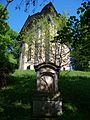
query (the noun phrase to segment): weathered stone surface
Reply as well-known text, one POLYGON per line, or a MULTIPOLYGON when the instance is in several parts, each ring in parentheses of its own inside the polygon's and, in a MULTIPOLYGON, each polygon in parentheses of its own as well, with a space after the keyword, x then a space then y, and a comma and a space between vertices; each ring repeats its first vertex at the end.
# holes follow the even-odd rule
POLYGON ((40 93, 39 91, 35 96, 34 94, 33 105, 33 115, 37 117, 39 117, 52 116, 52 117, 61 115, 62 113, 62 101, 60 99, 60 93, 59 92, 57 93, 48 93, 50 94, 42 92, 40 93))
POLYGON ((36 66, 35 65, 35 69, 37 73, 37 90, 40 91, 49 91, 47 92, 52 91, 58 91, 58 77, 59 67, 57 65, 50 63, 44 63, 40 64, 36 66))
POLYGON ((58 92, 58 77, 59 67, 57 65, 50 63, 41 63, 43 64, 36 65, 35 68, 37 75, 37 92, 34 94, 33 99, 33 115, 38 117, 42 117, 42 116, 44 117, 49 116, 53 117, 51 116, 58 116, 62 114, 62 103, 61 99, 60 92, 58 92))

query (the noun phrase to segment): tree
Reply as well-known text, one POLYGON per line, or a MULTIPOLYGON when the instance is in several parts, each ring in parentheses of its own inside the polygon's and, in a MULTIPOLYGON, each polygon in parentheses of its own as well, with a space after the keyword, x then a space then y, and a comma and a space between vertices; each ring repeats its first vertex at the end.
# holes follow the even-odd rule
MULTIPOLYGON (((4 77, 6 76, 15 69, 16 63, 17 65, 17 60, 14 58, 17 56, 15 56, 17 49, 15 46, 16 46, 17 42, 15 41, 15 37, 16 38, 18 34, 14 31, 11 29, 10 28, 6 21, 8 17, 8 13, 6 10, 2 16, 1 15, 0 22, 0 76, 1 76, 0 78, 2 79, 6 78, 4 77)), ((0 4, 0 11, 2 11, 4 7, 0 4)))
POLYGON ((67 24, 63 29, 59 31, 59 37, 61 40, 61 42, 65 42, 65 41, 69 42, 69 44, 71 47, 71 54, 72 62, 71 60, 72 66, 75 68, 73 69, 80 70, 89 70, 90 68, 89 69, 90 55, 90 41, 89 43, 90 37, 90 14, 89 16, 90 10, 90 3, 88 0, 87 2, 83 2, 81 6, 78 10, 77 13, 80 14, 80 18, 78 19, 74 16, 70 16, 69 20, 68 20, 67 24))
MULTIPOLYGON (((72 46, 74 48, 73 50, 73 54, 75 57, 75 63, 76 61, 75 65, 76 64, 75 68, 81 70, 90 70, 89 66, 90 56, 90 51, 89 53, 90 49, 90 33, 89 35, 90 31, 90 14, 89 16, 90 10, 90 2, 88 1, 86 2, 84 2, 80 5, 82 6, 78 9, 77 13, 80 14, 80 21, 79 19, 77 23, 74 23, 74 26, 78 26, 74 29, 76 30, 74 34, 74 38, 72 46)), ((74 22, 76 20, 75 18, 74 22)))
POLYGON ((7 9, 8 5, 14 0, 6 0, 6 3, 5 8, 4 6, 2 10, 1 8, 0 15, 0 19, 2 17, 7 9))

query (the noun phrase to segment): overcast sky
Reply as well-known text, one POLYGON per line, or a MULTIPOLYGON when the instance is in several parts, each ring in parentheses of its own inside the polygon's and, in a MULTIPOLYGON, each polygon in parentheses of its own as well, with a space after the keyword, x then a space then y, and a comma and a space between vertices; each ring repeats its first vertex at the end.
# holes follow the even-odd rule
MULTIPOLYGON (((32 11, 32 6, 31 8, 30 10, 29 8, 27 12, 24 12, 24 7, 25 9, 24 5, 22 5, 22 9, 20 10, 15 10, 15 8, 20 2, 20 0, 13 0, 13 2, 9 4, 8 9, 9 13, 9 17, 8 22, 11 28, 18 32, 19 32, 26 20, 29 14, 30 15, 34 14, 32 11)), ((69 12, 69 15, 77 15, 76 12, 77 8, 79 8, 81 4, 82 0, 50 0, 53 1, 53 5, 54 5, 56 10, 60 13, 63 14, 64 12, 68 14, 69 12)), ((46 3, 41 5, 40 7, 40 1, 41 1, 43 0, 38 0, 38 4, 35 10, 35 14, 36 12, 40 12, 42 8, 43 8, 46 3)), ((5 1, 7 0, 0 0, 0 4, 1 2, 4 6, 5 5, 5 1)), ((47 1, 49 0, 45 0, 47 1)))

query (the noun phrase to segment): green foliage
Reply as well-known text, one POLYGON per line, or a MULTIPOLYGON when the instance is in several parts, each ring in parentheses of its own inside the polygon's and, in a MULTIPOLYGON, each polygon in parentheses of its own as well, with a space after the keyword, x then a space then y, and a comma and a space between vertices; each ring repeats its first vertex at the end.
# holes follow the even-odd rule
MULTIPOLYGON (((41 50, 40 46, 43 46, 45 51, 45 61, 49 62, 47 61, 49 61, 50 54, 49 56, 50 50, 50 43, 51 39, 53 41, 55 36, 57 35, 56 32, 57 30, 63 28, 66 24, 66 20, 67 22, 66 16, 60 14, 56 14, 54 11, 50 11, 50 13, 47 12, 47 14, 40 14, 39 18, 38 19, 38 15, 34 17, 30 25, 29 25, 21 31, 21 35, 19 36, 19 40, 20 39, 24 42, 28 44, 30 47, 30 45, 35 43, 35 58, 37 62, 38 56, 38 55, 40 52, 37 51, 40 51, 41 51, 40 48, 41 50), (55 15, 52 15, 52 13, 55 13, 55 15), (40 45, 37 43, 41 43, 40 45), (38 52, 38 53, 37 55, 37 52, 38 52)), ((39 55, 40 57, 41 55, 41 54, 39 55)))
POLYGON ((63 29, 59 30, 58 34, 59 34, 58 38, 59 38, 61 43, 69 43, 69 45, 71 49, 71 56, 72 60, 71 63, 74 69, 79 70, 90 70, 89 64, 90 58, 90 41, 89 43, 90 37, 90 17, 89 12, 90 14, 90 2, 88 1, 83 3, 82 3, 81 7, 78 9, 77 13, 80 14, 80 19, 77 19, 76 16, 70 16, 70 18, 68 20, 66 25, 63 29))
POLYGON ((90 52, 90 46, 89 48, 90 44, 90 41, 89 43, 90 37, 90 33, 89 35, 90 31, 90 14, 89 16, 90 10, 90 2, 85 2, 81 4, 83 5, 78 9, 80 15, 80 19, 79 22, 75 23, 74 22, 74 27, 76 24, 77 28, 75 30, 77 31, 74 33, 76 40, 74 39, 73 45, 74 49, 73 55, 76 56, 76 60, 77 66, 76 64, 76 69, 83 70, 90 70, 89 65, 90 58, 90 54, 89 50, 90 52))
MULTIPOLYGON (((32 40, 37 38, 34 37, 38 34, 38 31, 39 29, 45 32, 47 32, 47 27, 49 31, 51 29, 50 26, 50 25, 54 25, 54 29, 56 30, 57 28, 57 31, 64 27, 65 27, 67 20, 66 15, 56 14, 58 15, 53 16, 49 14, 44 15, 43 13, 41 16, 40 14, 40 18, 34 18, 31 25, 30 26, 23 29, 23 32, 22 30, 18 38, 19 40, 23 40, 24 42, 29 43, 31 39, 32 40)), ((56 35, 55 33, 54 37, 56 35)), ((45 36, 48 37, 48 36, 49 35, 45 36)), ((52 10, 51 13, 53 12, 52 10)))
MULTIPOLYGON (((0 20, 0 76, 1 76, 5 77, 3 75, 5 74, 3 73, 8 74, 14 70, 16 65, 17 65, 17 60, 15 60, 19 57, 17 57, 18 55, 17 51, 18 51, 19 46, 17 42, 15 40, 18 34, 14 31, 11 29, 10 28, 6 21, 8 17, 8 15, 7 17, 8 13, 6 10, 1 17, 0 20)), ((4 7, 0 4, 0 11, 2 11, 4 7)))
POLYGON ((7 17, 8 11, 5 11, 3 14, 2 14, 2 12, 4 9, 4 5, 3 7, 1 3, 0 5, 0 15, 1 15, 1 14, 3 15, 1 16, 0 17, 0 19, 1 19, 5 21, 8 17, 8 15, 7 17))

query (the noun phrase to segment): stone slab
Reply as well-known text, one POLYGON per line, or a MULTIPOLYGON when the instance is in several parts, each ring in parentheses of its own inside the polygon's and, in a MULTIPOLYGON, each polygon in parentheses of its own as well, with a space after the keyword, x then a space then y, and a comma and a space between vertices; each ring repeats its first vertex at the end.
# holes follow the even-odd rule
POLYGON ((62 101, 60 99, 60 94, 58 93, 54 94, 50 95, 52 94, 44 95, 47 93, 40 93, 38 94, 40 95, 36 94, 36 98, 34 94, 33 105, 33 115, 38 117, 47 116, 60 116, 62 113, 62 101))

